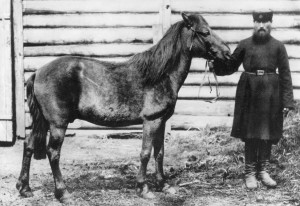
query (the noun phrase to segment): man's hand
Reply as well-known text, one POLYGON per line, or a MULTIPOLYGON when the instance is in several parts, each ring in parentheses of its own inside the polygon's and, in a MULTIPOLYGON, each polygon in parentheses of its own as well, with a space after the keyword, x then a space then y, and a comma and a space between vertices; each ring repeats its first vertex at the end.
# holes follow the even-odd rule
POLYGON ((283 112, 284 117, 287 117, 290 110, 289 108, 285 108, 284 107, 283 112))

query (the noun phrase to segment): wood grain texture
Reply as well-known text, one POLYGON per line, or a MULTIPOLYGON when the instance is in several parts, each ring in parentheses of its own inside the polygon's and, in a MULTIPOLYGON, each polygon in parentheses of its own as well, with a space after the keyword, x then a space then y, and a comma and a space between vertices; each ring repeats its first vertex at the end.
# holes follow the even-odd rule
POLYGON ((65 14, 43 15, 25 15, 23 23, 25 27, 152 27, 157 21, 157 13, 140 14, 130 13, 94 13, 92 14, 65 14))
MULTIPOLYGON (((87 14, 60 14, 38 15, 24 15, 23 22, 24 27, 34 27, 40 28, 50 27, 48 28, 57 27, 150 27, 157 23, 158 13, 142 13, 138 14, 134 13, 89 13, 87 14)), ((253 18, 251 14, 220 14, 214 13, 210 14, 204 13, 205 14, 200 13, 207 21, 211 28, 234 29, 253 29, 253 18)), ((299 15, 293 15, 277 14, 273 16, 272 28, 296 28, 300 26, 300 22, 299 15)), ((172 14, 170 23, 174 24, 175 23, 182 20, 181 14, 172 14)))
POLYGON ((14 45, 14 63, 15 83, 14 81, 15 89, 15 94, 16 120, 16 134, 18 137, 25 138, 25 119, 24 96, 24 73, 23 58, 24 54, 23 49, 23 36, 22 13, 22 0, 13 0, 13 31, 14 37, 13 35, 14 45))
POLYGON ((12 142, 13 140, 13 126, 12 126, 13 124, 11 120, 1 120, 0 123, 0 142, 12 142))
MULTIPOLYGON (((11 21, 8 19, 2 19, 0 22, 0 46, 1 50, 0 55, 0 66, 1 64, 0 71, 0 111, 0 142, 13 142, 13 134, 12 127, 13 121, 13 112, 12 107, 13 109, 12 101, 13 103, 12 82, 12 55, 11 50, 12 52, 11 33, 11 21)), ((10 2, 5 2, 8 3, 10 2)))
POLYGON ((190 1, 182 0, 172 0, 171 3, 173 11, 178 12, 187 11, 191 12, 210 13, 252 13, 253 11, 258 9, 258 4, 260 9, 270 9, 277 13, 300 13, 300 2, 298 1, 280 0, 276 0, 276 2, 269 0, 262 1, 254 0, 241 1, 239 0, 206 0, 202 1, 196 0, 188 0, 190 1))
POLYGON ((44 44, 48 45, 65 44, 77 44, 100 43, 113 43, 117 42, 124 43, 138 42, 143 43, 152 43, 153 35, 152 28, 138 28, 134 27, 130 28, 124 27, 119 28, 55 28, 29 29, 24 29, 24 44, 44 44))
MULTIPOLYGON (((134 27, 130 28, 124 27, 120 27, 118 28, 32 28, 24 29, 24 43, 29 44, 66 44, 101 43, 108 43, 121 42, 119 43, 137 42, 152 43, 153 37, 153 33, 151 28, 140 28, 134 27)), ((252 30, 248 29, 244 30, 224 30, 214 29, 215 33, 222 37, 223 40, 228 43, 237 43, 241 40, 247 38, 252 35, 252 30)), ((297 29, 289 29, 276 29, 272 30, 272 36, 284 43, 300 44, 300 31, 297 29)))
MULTIPOLYGON (((202 14, 204 13, 199 12, 206 20, 210 26, 210 27, 214 28, 231 29, 253 29, 253 19, 252 14, 229 14, 207 13, 202 14)), ((300 23, 299 15, 295 15, 277 14, 273 16, 272 28, 295 28, 299 27, 300 23)), ((173 14, 172 17, 172 24, 182 19, 181 15, 179 14, 173 14)))
POLYGON ((142 52, 150 48, 153 44, 118 44, 101 44, 79 45, 75 45, 53 46, 46 46, 24 47, 24 56, 51 56, 74 55, 83 56, 102 57, 108 57, 112 56, 116 57, 121 56, 131 56, 139 52, 142 52))
POLYGON ((144 0, 142 4, 140 0, 110 0, 92 1, 76 0, 71 3, 67 0, 60 0, 58 4, 57 1, 53 0, 45 1, 28 1, 24 0, 24 12, 27 13, 80 13, 113 12, 119 13, 122 12, 127 12, 142 13, 157 12, 159 7, 159 0, 144 0))
MULTIPOLYGON (((211 99, 216 97, 216 94, 215 87, 212 87, 212 91, 210 94, 210 90, 209 86, 203 86, 199 93, 199 86, 186 86, 184 85, 180 90, 178 95, 179 99, 211 99)), ((237 87, 227 86, 220 86, 219 89, 220 94, 219 99, 229 100, 233 100, 235 98, 236 88, 237 87)), ((300 89, 295 89, 293 90, 294 94, 294 99, 296 100, 300 100, 300 89)))

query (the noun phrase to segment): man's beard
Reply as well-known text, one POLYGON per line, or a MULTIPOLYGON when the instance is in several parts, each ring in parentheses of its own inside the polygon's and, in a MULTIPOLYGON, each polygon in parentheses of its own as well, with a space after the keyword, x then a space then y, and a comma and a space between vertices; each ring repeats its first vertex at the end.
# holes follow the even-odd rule
POLYGON ((270 35, 271 29, 266 29, 268 30, 263 29, 259 29, 259 30, 253 32, 253 36, 256 41, 260 42, 264 42, 270 38, 270 35), (260 31, 263 30, 263 32, 260 31))

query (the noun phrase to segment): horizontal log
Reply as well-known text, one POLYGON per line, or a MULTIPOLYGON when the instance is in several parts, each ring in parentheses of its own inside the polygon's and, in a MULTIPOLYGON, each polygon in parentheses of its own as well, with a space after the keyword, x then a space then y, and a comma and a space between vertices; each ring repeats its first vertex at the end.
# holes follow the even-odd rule
MULTIPOLYGON (((30 72, 35 71, 39 68, 48 63, 59 57, 51 56, 42 56, 40 57, 25 57, 24 60, 24 68, 25 72, 30 72)), ((191 65, 190 72, 201 72, 205 71, 205 67, 206 59, 194 58, 191 65)), ((290 59, 289 62, 290 66, 290 70, 293 72, 300 72, 300 59, 290 59)), ((127 60, 131 57, 114 57, 110 58, 94 58, 96 59, 105 61, 118 62, 122 62, 127 60)), ((244 71, 242 64, 239 69, 239 71, 244 71)))
MULTIPOLYGON (((153 46, 152 44, 115 44, 117 43, 109 44, 105 44, 97 43, 99 44, 77 45, 41 46, 24 47, 24 57, 47 56, 51 56, 74 55, 85 56, 100 57, 115 57, 130 56, 139 52, 143 52, 153 46)), ((291 45, 287 44, 285 46, 287 50, 288 56, 291 58, 300 58, 300 46, 296 45, 291 45)), ((229 44, 230 48, 232 53, 236 47, 236 44, 229 44)))
POLYGON ((115 27, 151 27, 157 23, 158 18, 158 14, 143 14, 125 13, 127 14, 121 13, 97 13, 93 14, 65 14, 43 15, 24 15, 23 20, 23 25, 25 28, 30 27, 50 27, 48 28, 55 27, 115 27))
MULTIPOLYGON (((136 42, 144 42, 151 43, 153 38, 153 33, 152 28, 133 28, 122 27, 120 28, 34 28, 24 29, 24 44, 31 44, 36 45, 43 44, 48 45, 75 44, 98 43, 112 43, 117 42, 121 43, 136 42)), ((222 30, 216 29, 214 30, 226 43, 237 43, 241 40, 249 37, 252 33, 252 29, 240 30, 222 30)), ((272 36, 273 36, 284 43, 295 43, 300 44, 300 31, 297 29, 273 29, 272 36)))
MULTIPOLYGON (((23 4, 25 13, 69 13, 92 12, 154 12, 158 11, 159 1, 148 0, 143 2, 142 4, 137 0, 116 0, 112 1, 108 0, 96 1, 88 1, 80 0, 72 1, 71 5, 68 0, 55 1, 51 0, 43 1, 44 0, 27 1, 25 0, 23 4)), ((247 1, 231 0, 226 1, 220 0, 205 0, 201 1, 195 0, 191 0, 187 1, 183 0, 173 0, 171 3, 171 7, 174 12, 179 12, 186 11, 190 12, 213 13, 252 13, 253 10, 257 9, 257 4, 259 4, 259 8, 269 8, 278 13, 300 13, 300 3, 297 1, 277 0, 276 3, 268 0, 264 1, 252 0, 247 1)))
POLYGON ((268 0, 263 1, 253 0, 242 1, 238 0, 226 0, 228 1, 220 0, 206 0, 202 1, 196 0, 188 0, 190 1, 182 0, 172 0, 171 3, 171 7, 173 12, 180 12, 184 11, 189 12, 212 13, 251 13, 258 8, 258 4, 260 9, 270 9, 274 11, 274 13, 300 13, 300 1, 276 0, 276 2, 268 0))
MULTIPOLYGON (((231 43, 237 43, 241 40, 247 38, 252 35, 252 28, 251 30, 245 29, 247 30, 219 30, 215 29, 214 31, 226 42, 231 43)), ((272 36, 281 41, 284 43, 300 43, 300 31, 297 29, 273 29, 271 35, 272 33, 272 36)))
MULTIPOLYGON (((186 85, 182 86, 178 94, 178 98, 181 99, 206 99, 210 100, 216 97, 216 88, 214 87, 212 88, 212 92, 209 86, 204 86, 201 88, 198 86, 184 86, 186 85)), ((235 98, 236 88, 237 87, 231 86, 223 86, 218 88, 219 90, 219 98, 222 99, 228 100, 232 100, 235 98)))
MULTIPOLYGON (((158 14, 154 14, 110 13, 97 13, 93 14, 63 14, 41 15, 24 15, 23 20, 23 25, 25 28, 38 27, 44 28, 45 27, 53 28, 58 27, 151 27, 157 23, 158 18, 158 14)), ((203 14, 203 16, 207 21, 212 28, 228 28, 232 29, 243 28, 253 28, 253 19, 251 14, 203 14)), ((300 19, 298 15, 281 15, 277 14, 279 15, 274 15, 272 25, 273 28, 291 28, 300 26, 300 19)), ((171 20, 172 24, 183 19, 180 14, 171 14, 171 20)))
MULTIPOLYGON (((212 73, 208 72, 209 73, 200 73, 190 72, 187 78, 184 83, 186 85, 199 85, 203 83, 204 85, 208 85, 210 80, 210 84, 214 85, 217 83, 216 82, 212 73)), ((220 85, 228 86, 232 85, 236 86, 240 78, 240 76, 242 72, 236 72, 236 73, 226 76, 221 76, 217 77, 218 83, 220 85)), ((300 73, 293 73, 291 75, 294 88, 295 87, 300 88, 300 73)))
POLYGON ((232 127, 233 117, 223 116, 200 116, 180 115, 173 115, 171 118, 171 128, 174 130, 198 130, 202 128, 209 127, 221 127, 219 126, 232 127))
POLYGON ((56 1, 51 0, 49 1, 24 1, 23 6, 24 12, 25 14, 42 13, 85 13, 106 12, 104 13, 111 12, 132 12, 139 13, 144 12, 142 13, 158 12, 159 8, 159 0, 144 0, 142 4, 139 0, 118 0, 110 1, 112 0, 90 1, 83 1, 85 0, 77 1, 72 1, 72 3, 68 0, 64 0, 56 1))
MULTIPOLYGON (((183 85, 200 86, 202 83, 204 87, 210 84, 214 86, 216 85, 216 81, 212 73, 209 72, 205 73, 194 72, 190 72, 187 77, 183 85)), ((241 72, 237 72, 233 74, 226 76, 221 76, 217 77, 218 82, 219 86, 236 86, 240 78, 241 72)), ((300 88, 300 73, 292 73, 292 78, 293 86, 299 88, 300 88)), ((27 81, 29 77, 34 73, 32 72, 26 72, 25 71, 24 76, 25 81, 27 81)))
MULTIPOLYGON (((201 15, 206 19, 211 28, 234 29, 249 28, 253 29, 253 19, 252 14, 218 14, 212 13, 214 14, 205 13, 201 15)), ((273 16, 272 28, 296 28, 300 26, 300 20, 299 15, 293 15, 277 14, 273 16)), ((173 14, 171 20, 172 24, 182 19, 181 15, 179 14, 173 14)))
MULTIPOLYGON (((212 100, 211 99, 216 97, 216 94, 215 87, 212 88, 212 92, 210 94, 210 90, 209 86, 204 86, 200 89, 200 93, 199 90, 199 86, 182 86, 178 94, 179 99, 208 99, 212 100)), ((236 88, 237 87, 231 86, 220 86, 219 89, 220 96, 219 97, 220 100, 224 99, 225 100, 232 100, 235 98, 236 88)), ((295 88, 293 91, 295 100, 300 100, 300 89, 295 88)))
POLYGON ((121 28, 68 28, 32 29, 24 29, 24 43, 27 44, 39 45, 42 44, 48 45, 65 44, 77 44, 100 43, 126 43, 137 42, 152 43, 153 35, 152 28, 130 28, 125 27, 121 28))
POLYGON ((67 55, 88 56, 106 57, 113 56, 130 56, 140 52, 144 51, 152 46, 152 44, 92 44, 90 45, 76 45, 54 46, 46 46, 24 47, 24 56, 58 56, 67 55))
POLYGON ((213 104, 205 101, 200 100, 178 100, 176 104, 174 115, 180 115, 201 116, 233 116, 234 106, 234 100, 224 101, 221 100, 214 103, 213 104))

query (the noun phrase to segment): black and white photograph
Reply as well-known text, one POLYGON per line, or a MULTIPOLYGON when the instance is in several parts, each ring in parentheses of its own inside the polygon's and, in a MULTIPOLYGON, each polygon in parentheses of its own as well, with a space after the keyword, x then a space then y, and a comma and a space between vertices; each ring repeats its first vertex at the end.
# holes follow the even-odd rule
POLYGON ((0 0, 0 206, 233 206, 300 206, 300 0, 0 0))

